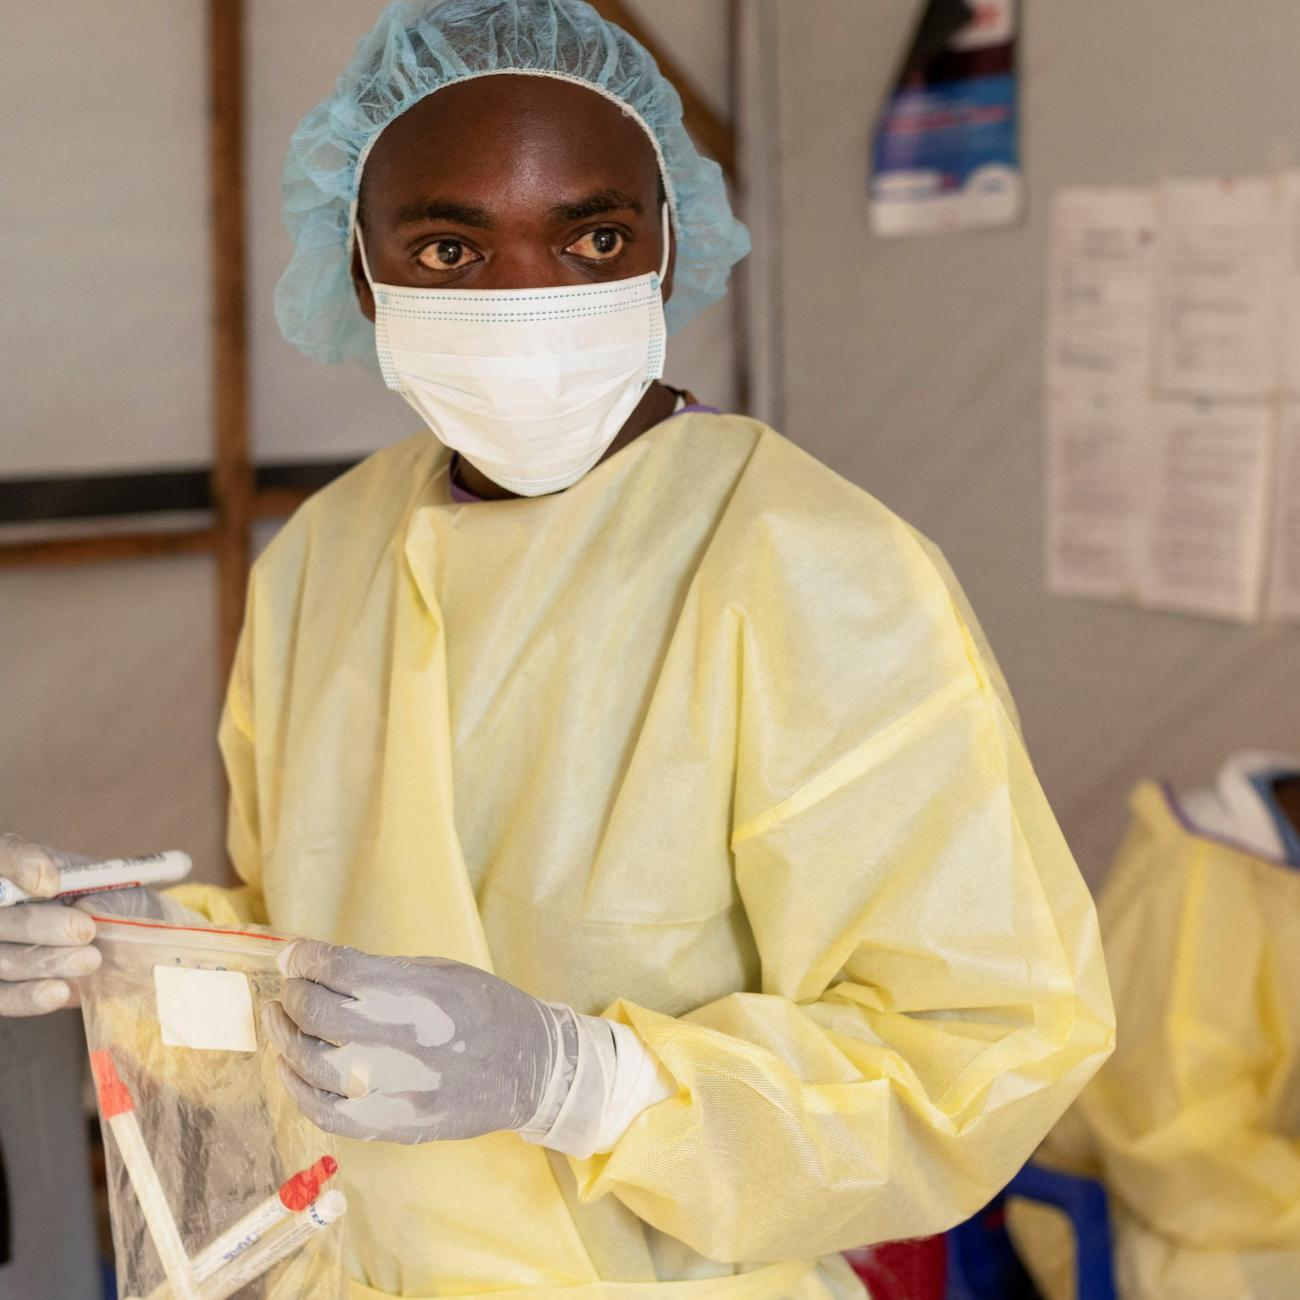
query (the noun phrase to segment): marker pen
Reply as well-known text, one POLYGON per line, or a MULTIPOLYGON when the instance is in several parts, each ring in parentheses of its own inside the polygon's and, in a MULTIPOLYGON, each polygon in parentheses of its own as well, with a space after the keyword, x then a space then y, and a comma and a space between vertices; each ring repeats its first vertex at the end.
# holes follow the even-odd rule
MULTIPOLYGON (((192 1259, 191 1267, 196 1280, 202 1283, 255 1245, 276 1225, 290 1215, 307 1209, 317 1197, 322 1186, 338 1169, 337 1161, 326 1154, 308 1169, 298 1172, 283 1183, 277 1193, 255 1208, 216 1238, 192 1259)), ((172 1293, 165 1282, 153 1290, 145 1300, 163 1300, 172 1293)))
MULTIPOLYGON (((192 866, 191 857, 180 851, 173 850, 131 858, 106 860, 78 865, 61 866, 58 871, 60 889, 54 898, 59 899, 116 889, 174 883, 188 876, 192 866)), ((31 900, 33 896, 7 879, 0 878, 0 908, 31 900)))
POLYGON ((120 1077, 110 1052, 102 1049, 91 1052, 91 1060, 102 1118, 114 1136, 130 1181, 174 1296, 179 1300, 200 1300, 200 1291, 134 1111, 134 1102, 129 1089, 120 1077))

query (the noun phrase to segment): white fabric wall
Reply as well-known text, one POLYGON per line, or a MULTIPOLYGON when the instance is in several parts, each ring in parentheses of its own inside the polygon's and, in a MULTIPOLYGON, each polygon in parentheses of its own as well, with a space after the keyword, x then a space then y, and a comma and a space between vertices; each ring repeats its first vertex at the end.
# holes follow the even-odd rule
POLYGON ((180 847, 191 853, 201 874, 213 880, 223 877, 221 781, 215 744, 218 698, 213 633, 215 618, 210 562, 204 558, 141 560, 72 568, 0 571, 0 693, 0 826, 75 852, 111 855, 180 847))
POLYGON ((52 4, 6 4, 0 52, 0 270, 0 353, 3 357, 3 411, 0 415, 0 476, 195 463, 206 456, 210 418, 206 353, 209 269, 206 234, 205 84, 203 78, 203 6, 164 0, 132 0, 129 6, 61 0, 52 4))
POLYGON ((248 180, 250 276, 249 290, 252 355, 252 419, 258 460, 343 459, 387 445, 414 430, 414 414, 373 375, 357 363, 325 368, 310 361, 280 337, 273 313, 273 290, 292 248, 281 218, 279 177, 290 137, 302 116, 331 90, 375 6, 351 0, 277 0, 245 6, 247 39, 248 180))
MULTIPOLYGON (((0 416, 0 477, 201 466, 207 462, 210 438, 205 35, 203 6, 160 0, 132 0, 127 6, 62 0, 10 6, 0 50, 0 265, 4 411, 0 416)), ((77 851, 106 854, 177 846, 191 851, 201 878, 224 878, 222 786, 214 737, 221 689, 216 677, 214 565, 205 556, 23 571, 0 570, 0 826, 77 851)), ((246 6, 253 452, 257 460, 349 459, 418 430, 418 418, 363 365, 318 368, 280 340, 270 296, 290 249, 280 217, 279 174, 290 134, 301 116, 329 91, 380 0, 277 0, 246 6)), ((647 19, 719 111, 728 112, 726 0, 642 0, 647 19)), ((723 302, 673 340, 668 377, 722 407, 734 404, 732 305, 723 302)))
POLYGON ((789 435, 890 505, 941 544, 974 602, 1015 692, 1040 775, 1087 875, 1101 879, 1123 829, 1125 792, 1141 777, 1203 782, 1228 752, 1247 745, 1300 751, 1300 629, 1260 630, 1049 597, 1044 588, 1041 420, 1041 380, 1046 219, 1050 195, 1059 184, 1155 180, 1160 175, 1267 170, 1300 141, 1300 99, 1295 90, 1295 52, 1300 46, 1300 8, 1290 0, 1225 5, 1215 0, 1028 1, 1022 48, 1024 135, 1030 214, 1022 227, 994 232, 881 243, 867 236, 865 200, 870 129, 916 7, 915 0, 806 0, 796 5, 757 0, 764 39, 749 62, 768 66, 765 167, 779 231, 763 252, 769 304, 761 345, 777 358, 768 404, 789 435))

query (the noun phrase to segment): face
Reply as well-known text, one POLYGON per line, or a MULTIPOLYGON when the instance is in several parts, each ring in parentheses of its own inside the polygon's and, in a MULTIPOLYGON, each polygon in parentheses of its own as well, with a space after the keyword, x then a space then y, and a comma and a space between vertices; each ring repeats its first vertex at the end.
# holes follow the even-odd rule
MULTIPOLYGON (((643 130, 611 102, 587 88, 546 77, 503 75, 477 78, 433 93, 392 122, 376 141, 365 166, 358 216, 374 281, 409 287, 507 289, 577 285, 628 278, 659 270, 663 256, 661 185, 655 154, 643 130)), ((351 274, 362 309, 373 321, 375 304, 355 250, 351 274)), ((665 300, 671 292, 671 262, 664 285, 665 300)))

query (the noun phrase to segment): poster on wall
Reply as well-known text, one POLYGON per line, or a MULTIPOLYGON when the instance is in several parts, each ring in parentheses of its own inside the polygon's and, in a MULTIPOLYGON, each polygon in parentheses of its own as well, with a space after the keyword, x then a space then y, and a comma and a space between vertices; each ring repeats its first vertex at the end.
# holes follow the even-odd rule
POLYGON ((884 108, 875 133, 869 204, 871 229, 878 237, 891 237, 1002 226, 1017 222, 1022 210, 1023 188, 1019 157, 1016 52, 1019 14, 1017 0, 929 0, 896 84, 884 108))

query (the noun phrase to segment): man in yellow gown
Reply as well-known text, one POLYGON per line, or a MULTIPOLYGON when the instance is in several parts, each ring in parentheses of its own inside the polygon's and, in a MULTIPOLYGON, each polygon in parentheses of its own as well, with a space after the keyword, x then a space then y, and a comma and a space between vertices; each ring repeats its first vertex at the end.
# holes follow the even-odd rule
MULTIPOLYGON (((428 428, 369 459, 300 509, 257 564, 220 737, 233 791, 229 843, 241 887, 179 890, 180 901, 216 921, 260 921, 295 935, 285 996, 265 1026, 305 1113, 344 1138, 356 1297, 500 1294, 739 1300, 862 1294, 838 1250, 943 1230, 982 1205, 1014 1172, 1110 1051, 1113 1021, 1092 904, 1030 767, 1002 677, 938 551, 878 503, 754 420, 712 412, 661 384, 666 333, 718 295, 746 244, 715 165, 697 155, 682 127, 679 99, 642 49, 579 0, 409 0, 389 6, 330 98, 299 127, 286 171, 286 213, 297 248, 276 300, 285 334, 321 361, 369 352, 428 428)), ((33 902, 0 917, 0 939, 41 943, 0 989, 0 1010, 35 1010, 67 1000, 85 939, 33 902)), ((11 841, 9 874, 47 886, 49 860, 11 841)))
MULTIPOLYGON (((1131 826, 1100 898, 1101 924, 1121 1022, 1116 1052, 1045 1144, 1041 1161, 1098 1179, 1106 1185, 1114 1230, 1116 1284, 1121 1300, 1288 1300, 1300 1292, 1300 781, 1300 760, 1244 753, 1226 763, 1212 788, 1184 793, 1147 783, 1133 793, 1131 826)), ((1013 1200, 1009 1219, 1019 1248, 1045 1295, 1058 1300, 1073 1297, 1069 1237, 1052 1212, 1013 1200)))

